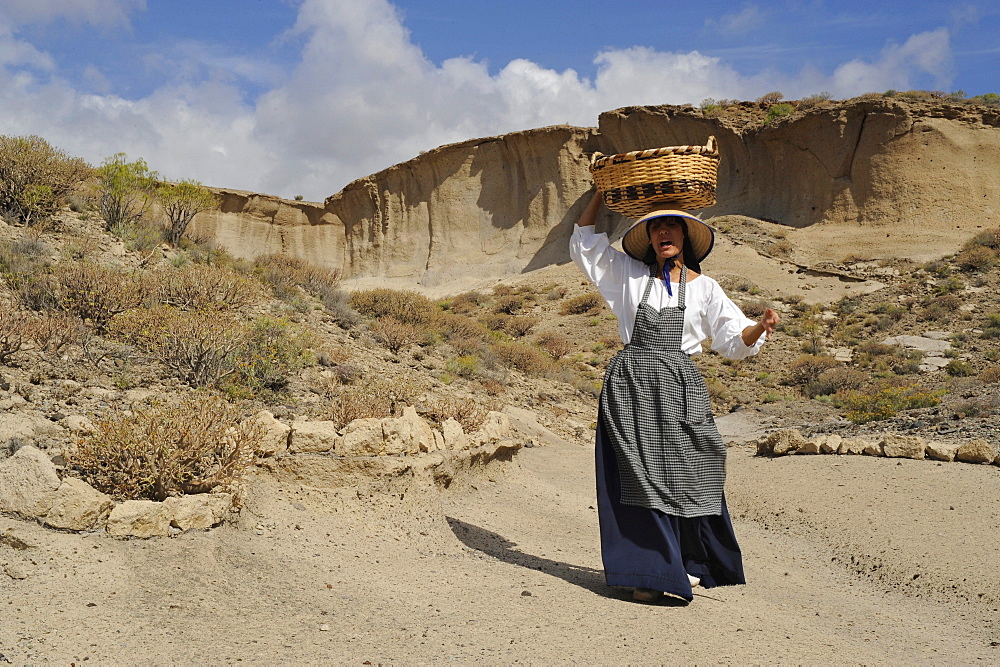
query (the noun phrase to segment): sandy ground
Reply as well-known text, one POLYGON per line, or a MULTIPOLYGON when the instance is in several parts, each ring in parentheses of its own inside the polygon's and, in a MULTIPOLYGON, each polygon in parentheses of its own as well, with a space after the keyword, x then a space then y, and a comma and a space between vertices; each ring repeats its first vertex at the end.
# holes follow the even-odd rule
MULTIPOLYGON (((0 577, 0 662, 177 663, 293 662, 382 663, 431 662, 651 663, 678 662, 995 663, 1000 660, 1000 556, 997 551, 1000 470, 995 467, 858 457, 804 456, 763 460, 741 445, 731 447, 727 494, 745 559, 748 586, 700 590, 690 606, 643 605, 630 601, 628 591, 603 585, 593 484, 593 445, 552 439, 507 461, 462 474, 447 488, 404 476, 369 486, 347 486, 324 465, 282 465, 255 478, 237 524, 167 539, 124 541, 59 533, 0 517, 0 559, 27 578, 0 577)), ((755 427, 727 419, 721 426, 735 442, 755 427)))

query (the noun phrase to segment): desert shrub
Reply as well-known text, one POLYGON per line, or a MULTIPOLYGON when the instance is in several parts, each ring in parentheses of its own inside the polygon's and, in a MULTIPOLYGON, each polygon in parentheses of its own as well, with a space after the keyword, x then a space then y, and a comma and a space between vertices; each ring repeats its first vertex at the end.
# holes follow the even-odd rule
POLYGON ((784 97, 783 93, 776 91, 772 91, 760 96, 755 100, 759 104, 773 104, 781 101, 784 97))
POLYGON ((964 245, 963 249, 973 249, 977 247, 985 247, 996 251, 1000 251, 1000 228, 993 228, 978 233, 964 245))
POLYGON ((361 314, 369 318, 392 317, 401 322, 417 325, 423 325, 433 322, 438 316, 440 312, 436 305, 429 299, 419 294, 413 292, 393 290, 386 288, 377 288, 352 293, 350 302, 352 307, 361 314))
POLYGON ((0 136, 0 212, 26 224, 48 217, 57 211, 63 200, 73 189, 89 175, 91 168, 81 158, 74 158, 62 151, 53 147, 43 138, 33 135, 20 137, 0 136))
POLYGON ((786 239, 781 239, 768 245, 767 252, 772 255, 779 257, 788 257, 791 253, 793 249, 791 242, 786 239))
POLYGON ((1000 338, 1000 313, 987 313, 981 336, 981 338, 992 339, 1000 338))
POLYGON ((70 345, 79 344, 86 334, 86 327, 81 319, 73 315, 60 312, 46 311, 35 317, 31 331, 31 337, 40 350, 48 352, 58 352, 70 345))
POLYGON ((169 402, 161 402, 149 407, 133 407, 130 411, 115 410, 95 423, 92 435, 82 439, 67 454, 67 464, 97 489, 120 499, 148 499, 160 501, 174 495, 209 492, 217 487, 229 485, 249 467, 256 444, 263 438, 263 430, 256 421, 242 416, 237 408, 213 394, 193 393, 169 402))
POLYGON ((540 335, 536 340, 536 344, 553 358, 557 360, 563 357, 571 351, 571 345, 569 339, 564 335, 553 333, 546 333, 540 335))
POLYGON ((551 358, 541 350, 533 346, 520 343, 512 343, 500 342, 490 347, 493 352, 501 362, 528 375, 543 375, 553 367, 551 358))
POLYGON ((401 349, 419 343, 423 337, 423 330, 411 324, 401 322, 392 317, 380 317, 370 323, 369 328, 377 342, 385 347, 394 354, 398 354, 401 349))
POLYGON ((803 393, 810 398, 834 394, 840 391, 859 390, 868 383, 868 375, 859 370, 838 366, 824 371, 814 378, 805 383, 803 387, 803 393))
POLYGON ((159 303, 176 307, 185 310, 238 310, 259 304, 264 300, 262 285, 257 281, 225 268, 210 265, 190 264, 178 270, 167 270, 151 276, 152 280, 150 287, 159 303))
POLYGON ((452 313, 443 313, 438 321, 438 329, 451 341, 458 339, 481 340, 489 334, 486 327, 480 322, 469 317, 452 313))
POLYGON ((167 230, 159 221, 149 219, 144 217, 126 226, 120 228, 115 231, 115 235, 120 239, 128 250, 134 252, 148 254, 164 242, 167 230))
POLYGON ((601 311, 604 304, 603 300, 599 294, 593 293, 589 293, 567 300, 561 307, 559 312, 563 315, 572 315, 576 314, 589 315, 594 315, 601 311))
POLYGON ((503 314, 512 315, 522 310, 524 305, 524 301, 523 297, 515 295, 508 295, 500 297, 492 308, 492 312, 498 314, 503 314))
POLYGON ((32 334, 35 318, 29 313, 14 310, 0 306, 0 364, 8 365, 14 356, 23 351, 31 348, 32 334))
POLYGON ((492 294, 496 297, 500 297, 513 295, 515 293, 515 289, 510 285, 500 283, 493 287, 492 294))
POLYGON ((484 297, 478 292, 474 291, 470 291, 454 296, 450 301, 450 309, 452 313, 466 315, 478 309, 484 297))
POLYGON ((262 282, 270 286, 276 297, 286 299, 297 293, 297 287, 326 302, 328 296, 339 289, 340 277, 339 271, 317 267, 297 257, 279 254, 269 254, 255 258, 252 265, 252 270, 262 282))
POLYGON ((989 247, 981 246, 974 246, 963 250, 958 253, 955 258, 955 262, 963 271, 984 273, 993 268, 997 262, 997 252, 989 247))
POLYGON ((127 154, 119 153, 106 159, 97 170, 97 192, 100 213, 105 222, 106 230, 119 236, 144 218, 151 206, 157 185, 158 175, 150 170, 144 160, 140 159, 134 162, 127 162, 127 154))
POLYGON ((564 298, 566 293, 566 288, 562 287, 554 287, 548 291, 545 296, 546 299, 552 301, 558 300, 564 298))
POLYGON ((489 396, 497 397, 498 396, 506 391, 506 386, 500 381, 490 378, 480 378, 479 383, 485 393, 489 396))
POLYGON ((340 428, 356 419, 369 418, 382 418, 401 414, 402 406, 412 404, 421 388, 404 379, 397 378, 391 379, 380 378, 364 384, 353 384, 342 387, 337 395, 333 397, 328 416, 340 428))
POLYGON ((447 360, 445 367, 448 372, 462 378, 471 379, 479 376, 482 372, 482 361, 476 354, 470 354, 452 358, 447 360))
POLYGON ((839 365, 839 363, 832 357, 824 355, 807 354, 799 357, 788 365, 788 380, 791 385, 803 386, 816 378, 823 372, 839 365))
POLYGON ((538 318, 513 316, 505 313, 485 314, 480 321, 488 328, 495 331, 501 331, 515 337, 522 337, 531 331, 532 328, 537 325, 539 321, 538 318))
POLYGON ((988 384, 1000 383, 1000 365, 995 365, 985 369, 979 373, 978 378, 981 381, 988 384))
POLYGON ((437 424, 442 424, 449 418, 455 419, 463 428, 464 432, 471 433, 477 430, 481 427, 490 411, 497 409, 496 401, 481 403, 469 398, 449 396, 430 398, 418 412, 424 417, 437 424))
POLYGON ((832 97, 831 93, 823 91, 819 93, 803 97, 800 101, 800 107, 807 109, 812 108, 824 102, 829 101, 832 97))
POLYGON ((242 322, 230 315, 207 311, 184 311, 168 306, 161 306, 150 309, 135 309, 115 317, 108 327, 108 334, 113 339, 132 343, 154 356, 177 374, 179 378, 194 387, 220 386, 223 381, 237 374, 240 354, 247 343, 248 332, 242 322))
POLYGON ((179 378, 194 387, 214 387, 238 393, 282 388, 287 382, 288 374, 313 362, 310 348, 313 342, 309 334, 280 319, 265 316, 248 323, 230 314, 210 311, 184 311, 168 306, 160 306, 150 309, 140 308, 118 315, 109 325, 109 335, 114 339, 135 344, 174 371, 179 378))
POLYGON ((951 359, 945 367, 946 372, 951 376, 958 377, 968 377, 974 375, 975 371, 969 362, 959 359, 951 359))
POLYGON ((780 104, 774 104, 768 108, 765 124, 770 124, 778 119, 792 114, 796 109, 790 104, 782 103, 780 104))
POLYGON ((761 299, 756 299, 745 301, 741 304, 741 309, 746 316, 753 319, 759 318, 763 315, 767 308, 771 307, 768 301, 761 299))
POLYGON ((359 314, 350 304, 350 294, 340 289, 331 289, 323 293, 321 299, 323 306, 337 324, 346 329, 352 328, 360 322, 361 318, 359 314))
POLYGON ((837 404, 846 409, 846 418, 853 423, 860 424, 893 418, 900 411, 934 406, 939 404, 944 390, 932 391, 914 384, 900 386, 883 385, 874 391, 847 391, 837 395, 837 404))
POLYGON ((941 294, 926 301, 923 309, 918 316, 920 320, 927 321, 940 321, 945 320, 955 315, 962 304, 962 299, 954 294, 941 294))
POLYGON ((140 306, 150 295, 149 283, 144 275, 131 273, 118 269, 87 262, 58 263, 51 272, 34 284, 29 301, 37 309, 56 309, 80 318, 100 331, 104 331, 109 321, 117 315, 140 306))
POLYGON ((311 332, 280 318, 260 316, 246 326, 246 334, 239 354, 238 373, 238 385, 231 383, 230 389, 247 390, 253 393, 263 390, 279 390, 287 385, 290 374, 314 363, 315 358, 311 351, 317 341, 311 332))
POLYGON ((960 291, 965 289, 965 283, 958 278, 953 276, 946 279, 940 280, 933 288, 934 295, 942 295, 960 291))
POLYGON ((218 207, 221 202, 221 197, 205 187, 198 181, 186 179, 176 183, 160 183, 155 191, 156 199, 169 221, 168 240, 172 246, 177 246, 193 217, 200 212, 218 207))

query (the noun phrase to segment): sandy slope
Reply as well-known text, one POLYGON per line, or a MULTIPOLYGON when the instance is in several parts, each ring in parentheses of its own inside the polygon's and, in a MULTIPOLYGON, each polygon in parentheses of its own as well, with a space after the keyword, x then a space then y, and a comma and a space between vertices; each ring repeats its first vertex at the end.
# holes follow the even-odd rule
POLYGON ((996 506, 1000 501, 996 467, 851 457, 754 458, 746 447, 731 448, 728 495, 745 555, 749 586, 702 591, 688 607, 638 605, 603 583, 593 493, 592 446, 549 438, 544 446, 522 450, 513 461, 466 473, 445 490, 426 483, 395 481, 368 487, 323 488, 332 478, 288 466, 256 478, 238 525, 168 539, 122 542, 96 536, 65 535, 0 518, 0 561, 23 566, 27 579, 0 578, 0 653, 15 664, 30 662, 314 662, 692 662, 985 663, 1000 660, 1000 636, 996 506))

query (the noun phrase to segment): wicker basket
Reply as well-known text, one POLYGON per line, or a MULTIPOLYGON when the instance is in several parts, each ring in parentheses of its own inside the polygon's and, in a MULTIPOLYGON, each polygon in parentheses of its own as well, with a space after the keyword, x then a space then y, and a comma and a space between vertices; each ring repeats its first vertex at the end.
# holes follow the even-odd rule
POLYGON ((597 189, 602 192, 607 207, 628 217, 639 218, 664 203, 680 209, 699 209, 714 205, 719 159, 715 136, 709 136, 706 146, 676 146, 638 151, 608 156, 596 153, 592 156, 590 168, 597 189))

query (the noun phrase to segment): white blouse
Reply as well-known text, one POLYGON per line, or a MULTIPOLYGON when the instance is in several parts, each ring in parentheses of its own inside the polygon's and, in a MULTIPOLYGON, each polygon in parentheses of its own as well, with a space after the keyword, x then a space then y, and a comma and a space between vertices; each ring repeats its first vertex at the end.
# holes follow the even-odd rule
MULTIPOLYGON (((620 337, 625 344, 629 344, 637 310, 643 294, 649 274, 648 266, 611 246, 606 233, 596 233, 593 226, 575 226, 570 242, 570 254, 574 262, 596 286, 609 307, 618 319, 620 337)), ((686 290, 686 305, 681 348, 688 355, 700 354, 702 341, 710 337, 712 341, 712 349, 730 359, 738 360, 756 354, 766 340, 763 334, 752 347, 745 345, 741 336, 743 329, 757 323, 745 316, 714 279, 702 274, 687 283, 686 290)), ((679 283, 672 283, 672 294, 669 295, 662 279, 655 279, 646 302, 655 309, 677 305, 679 283)))

